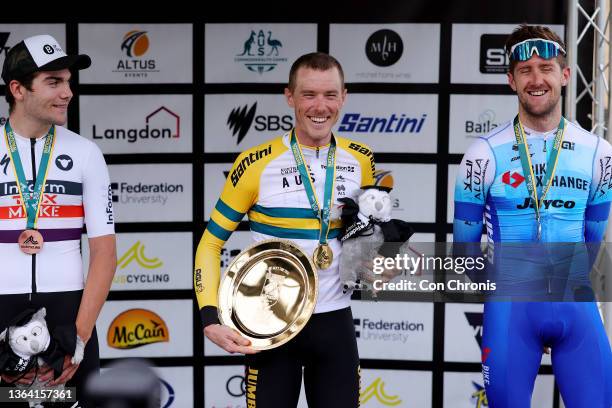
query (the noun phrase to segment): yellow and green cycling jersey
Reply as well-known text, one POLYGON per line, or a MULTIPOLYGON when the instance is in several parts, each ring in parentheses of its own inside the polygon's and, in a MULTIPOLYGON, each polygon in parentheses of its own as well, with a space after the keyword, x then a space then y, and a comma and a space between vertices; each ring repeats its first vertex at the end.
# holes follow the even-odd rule
MULTIPOLYGON (((319 241, 320 221, 311 208, 295 159, 290 148, 289 133, 243 152, 236 160, 227 178, 225 185, 212 213, 196 251, 194 280, 196 295, 205 326, 216 321, 217 294, 221 276, 220 257, 222 247, 247 213, 253 242, 274 238, 292 239, 311 256, 319 241)), ((362 186, 374 184, 375 163, 372 151, 368 146, 335 135, 336 145, 335 175, 333 189, 333 203, 339 204, 338 199, 345 197, 354 197, 362 186)), ((349 306, 350 294, 344 294, 340 284, 338 268, 341 245, 337 238, 341 227, 340 220, 333 220, 327 238, 335 256, 331 267, 319 271, 319 292, 315 313, 337 310, 349 306)), ((329 145, 314 147, 300 145, 319 203, 323 202, 325 182, 326 162, 329 145)))

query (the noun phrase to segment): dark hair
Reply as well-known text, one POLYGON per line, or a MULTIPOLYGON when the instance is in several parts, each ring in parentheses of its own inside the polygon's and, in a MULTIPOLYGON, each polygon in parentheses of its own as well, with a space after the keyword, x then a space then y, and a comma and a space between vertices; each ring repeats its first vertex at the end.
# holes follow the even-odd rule
MULTIPOLYGON (((18 79, 14 78, 16 80, 28 90, 32 92, 32 83, 37 73, 35 72, 18 79)), ((13 96, 9 86, 10 82, 6 84, 5 98, 9 105, 9 115, 13 111, 15 104, 15 100, 13 96)))
MULTIPOLYGON (((510 35, 506 41, 505 46, 506 51, 509 53, 512 47, 516 44, 525 40, 533 38, 540 38, 557 42, 565 51, 566 49, 565 44, 558 35, 547 27, 534 25, 520 24, 510 35)), ((556 58, 559 64, 562 69, 566 67, 567 63, 566 56, 562 53, 560 53, 556 58)), ((510 58, 509 72, 512 73, 517 62, 510 58)))
POLYGON ((343 70, 339 62, 332 56, 328 54, 320 52, 315 52, 303 55, 296 60, 291 67, 289 77, 288 88, 292 91, 295 89, 298 70, 303 67, 321 71, 326 71, 335 67, 339 73, 342 87, 344 88, 344 75, 343 70))

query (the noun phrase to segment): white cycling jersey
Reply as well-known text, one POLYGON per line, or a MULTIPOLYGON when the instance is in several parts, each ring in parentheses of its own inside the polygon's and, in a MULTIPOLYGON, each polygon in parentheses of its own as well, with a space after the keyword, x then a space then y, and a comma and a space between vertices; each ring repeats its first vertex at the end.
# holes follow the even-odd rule
MULTIPOLYGON (((47 177, 42 200, 38 214, 37 228, 44 238, 43 249, 36 256, 22 253, 17 242, 20 233, 26 228, 27 219, 17 185, 17 180, 7 147, 4 125, 0 130, 0 256, 2 262, 0 269, 0 294, 13 294, 80 290, 85 286, 80 247, 81 234, 85 223, 89 238, 115 233, 112 205, 112 194, 107 167, 100 149, 92 142, 65 128, 56 125, 56 141, 49 163, 47 177)), ((25 138, 15 133, 17 147, 29 188, 33 189, 33 176, 39 167, 46 136, 38 139, 25 138)))

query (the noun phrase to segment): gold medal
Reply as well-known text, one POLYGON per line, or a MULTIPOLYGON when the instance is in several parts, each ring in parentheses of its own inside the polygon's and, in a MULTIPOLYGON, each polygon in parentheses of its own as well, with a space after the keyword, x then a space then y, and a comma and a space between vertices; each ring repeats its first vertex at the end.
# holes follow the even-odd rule
POLYGON ((31 229, 26 229, 19 235, 18 239, 18 243, 21 251, 27 254, 34 254, 39 253, 42 249, 44 242, 43 236, 39 231, 31 229))
POLYGON ((333 260, 333 252, 330 246, 326 244, 319 244, 315 250, 313 254, 313 259, 314 263, 320 270, 329 268, 332 264, 333 260))

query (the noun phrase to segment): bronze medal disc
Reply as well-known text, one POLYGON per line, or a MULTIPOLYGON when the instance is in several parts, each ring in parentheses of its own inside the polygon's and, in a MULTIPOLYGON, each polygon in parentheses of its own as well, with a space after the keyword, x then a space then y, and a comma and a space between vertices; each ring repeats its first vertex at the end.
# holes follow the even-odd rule
POLYGON ((26 254, 34 254, 39 253, 42 249, 44 242, 42 234, 39 231, 31 229, 24 230, 19 236, 18 242, 20 250, 26 254))

